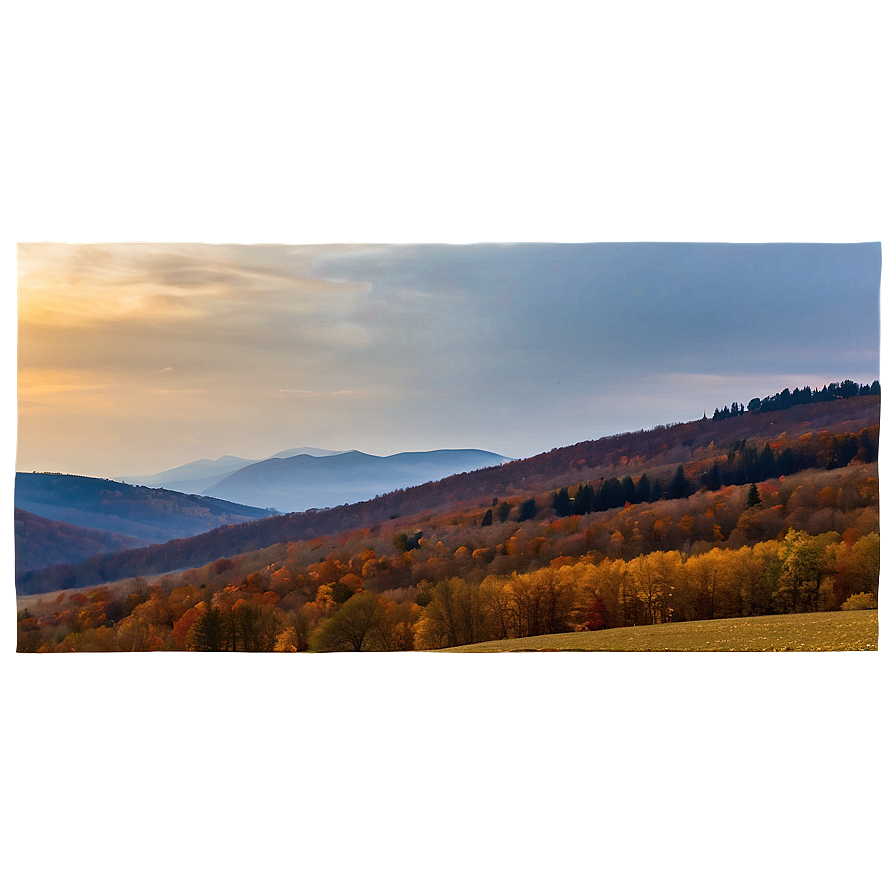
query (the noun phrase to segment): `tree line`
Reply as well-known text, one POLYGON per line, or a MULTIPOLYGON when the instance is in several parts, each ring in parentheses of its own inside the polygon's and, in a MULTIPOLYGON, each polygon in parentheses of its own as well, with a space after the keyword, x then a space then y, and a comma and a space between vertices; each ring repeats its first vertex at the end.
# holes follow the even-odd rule
POLYGON ((780 392, 762 399, 757 397, 750 400, 746 406, 735 401, 722 409, 716 408, 712 418, 714 422, 742 415, 746 412, 764 412, 785 410, 798 405, 826 402, 862 396, 881 395, 880 381, 862 385, 848 379, 841 382, 833 382, 820 389, 812 389, 808 386, 791 390, 786 388, 780 392))
POLYGON ((679 465, 674 475, 667 482, 656 476, 651 480, 645 472, 635 481, 631 475, 601 479, 598 484, 581 483, 571 496, 569 487, 563 487, 552 495, 551 506, 558 517, 588 514, 625 506, 687 497, 702 487, 710 491, 718 491, 726 486, 758 483, 774 478, 791 475, 801 470, 816 468, 831 470, 846 466, 853 460, 871 464, 879 458, 879 426, 865 428, 855 434, 832 435, 824 434, 814 443, 774 449, 767 441, 762 449, 744 439, 732 444, 724 461, 715 461, 699 475, 689 478, 685 473, 684 465, 679 465))
POLYGON ((19 613, 19 650, 181 650, 254 652, 428 650, 545 634, 686 621, 877 606, 880 538, 876 532, 860 537, 852 530, 815 536, 791 528, 782 540, 765 541, 735 549, 719 548, 689 556, 679 551, 654 551, 628 559, 565 558, 530 572, 490 575, 479 581, 456 576, 433 583, 426 581, 404 595, 380 594, 364 589, 338 601, 329 585, 319 586, 315 598, 296 608, 274 590, 245 591, 249 583, 228 586, 211 594, 205 588, 187 585, 168 590, 150 587, 130 594, 123 603, 104 589, 71 596, 66 613, 71 630, 59 643, 46 636, 61 619, 42 619, 26 610, 19 613))

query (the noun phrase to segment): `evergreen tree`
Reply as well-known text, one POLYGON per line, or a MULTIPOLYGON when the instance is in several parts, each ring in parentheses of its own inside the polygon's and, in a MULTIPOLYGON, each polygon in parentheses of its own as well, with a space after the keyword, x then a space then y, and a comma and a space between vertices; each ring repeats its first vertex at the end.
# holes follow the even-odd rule
POLYGON ((598 510, 604 510, 622 506, 624 503, 622 496, 622 489, 620 481, 615 477, 604 480, 598 493, 596 500, 596 505, 598 510))
POLYGON ((703 477, 703 482, 708 491, 718 491, 722 486, 722 482, 720 469, 718 463, 714 462, 710 470, 705 473, 703 477))
POLYGON ((775 454, 767 441, 759 457, 758 470, 758 479, 763 480, 771 478, 775 476, 776 463, 775 454))
POLYGON ((522 522, 533 518, 536 516, 538 508, 534 496, 522 502, 520 506, 519 521, 522 522))
POLYGON ((493 522, 493 516, 491 507, 485 513, 481 523, 481 527, 491 526, 493 522))
POLYGON ((785 447, 777 456, 776 461, 777 471, 778 475, 791 475, 797 471, 797 466, 796 459, 791 448, 785 447))
POLYGON ((650 482, 645 472, 639 479, 636 486, 636 503, 646 503, 650 501, 650 482))
POLYGON ((572 513, 582 515, 593 512, 595 505, 595 495, 593 487, 588 484, 584 484, 579 486, 572 504, 572 513))
POLYGON ((756 482, 755 482, 750 485, 748 492, 746 504, 747 508, 755 507, 761 505, 761 500, 756 482))
POLYGON ((669 496, 671 499, 682 498, 686 498, 691 492, 690 484, 687 479, 684 472, 683 465, 680 464, 669 486, 669 496))
POLYGON ((208 598, 205 610, 193 625, 188 637, 189 646, 193 649, 199 651, 219 651, 224 649, 224 643, 223 621, 221 610, 217 607, 213 606, 208 598))
POLYGON ((555 493, 552 502, 552 506, 558 517, 564 517, 570 515, 572 511, 572 503, 569 496, 568 488, 564 487, 555 493))

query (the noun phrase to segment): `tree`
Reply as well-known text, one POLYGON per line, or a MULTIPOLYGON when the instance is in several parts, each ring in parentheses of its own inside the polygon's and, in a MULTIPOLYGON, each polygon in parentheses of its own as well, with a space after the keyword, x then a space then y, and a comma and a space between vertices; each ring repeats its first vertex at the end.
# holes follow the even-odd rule
POLYGON ((761 505, 761 498, 756 483, 752 483, 749 488, 746 503, 746 507, 748 508, 756 507, 761 505))
POLYGON ((189 645, 188 641, 193 626, 204 612, 206 608, 204 603, 200 603, 195 606, 190 608, 185 611, 174 625, 172 635, 175 646, 179 649, 188 649, 189 645))
POLYGON ((708 472, 703 475, 703 481, 708 491, 717 491, 721 489, 722 485, 721 473, 718 462, 714 462, 708 472))
POLYGON ((295 627, 288 627, 278 635, 273 648, 274 652, 298 652, 298 636, 295 627))
POLYGON ((650 482, 645 472, 639 479, 636 486, 636 503, 646 503, 650 501, 651 489, 650 482))
POLYGON ((205 605, 205 609, 194 623, 190 630, 186 640, 187 649, 199 651, 219 651, 224 649, 224 627, 221 609, 212 605, 209 600, 205 605))
POLYGON ((383 635, 383 649, 394 651, 410 651, 414 649, 415 631, 415 625, 419 618, 421 611, 418 605, 412 602, 405 602, 399 603, 387 602, 386 611, 381 628, 383 635))
POLYGON ((319 586, 318 592, 325 588, 325 594, 327 594, 338 604, 344 604, 355 593, 354 589, 349 585, 341 581, 319 586))
POLYGON ((436 649, 459 646, 484 640, 483 633, 487 615, 481 603, 479 589, 458 577, 440 580, 430 591, 431 599, 426 605, 421 617, 416 646, 423 649, 436 649))
POLYGON ((776 586, 780 569, 779 544, 775 541, 767 541, 751 546, 745 546, 736 552, 732 564, 732 575, 740 592, 742 615, 771 615, 775 610, 774 599, 776 586))
POLYGON ((633 594, 643 607, 644 617, 642 621, 649 623, 660 623, 669 621, 673 609, 672 605, 675 589, 675 576, 681 564, 680 554, 673 552, 656 552, 638 555, 628 565, 633 594))
POLYGON ((572 502, 571 512, 580 515, 584 515, 592 512, 595 507, 595 493, 593 487, 587 483, 580 485, 572 502))
POLYGON ((880 535, 872 532, 856 540, 854 532, 850 532, 851 538, 844 537, 843 542, 835 547, 835 566, 836 576, 835 589, 841 602, 854 593, 871 593, 876 597, 879 585, 880 549, 880 535))
POLYGON ((481 523, 481 527, 486 527, 491 526, 493 522, 493 518, 492 509, 490 508, 486 510, 481 523))
POLYGON ((813 537, 804 532, 790 528, 779 549, 781 568, 778 584, 778 592, 786 612, 804 612, 818 609, 819 596, 823 578, 830 570, 824 535, 813 537))
POLYGON ((245 598, 239 598, 228 613, 230 649, 249 652, 259 652, 272 650, 276 632, 275 628, 271 632, 272 627, 266 617, 266 608, 253 603, 245 598))
POLYGON ((596 631, 609 628, 609 625, 606 608, 602 599, 597 593, 588 603, 586 610, 586 617, 585 624, 589 631, 596 631))
POLYGON ((323 652, 350 651, 372 651, 384 649, 381 633, 381 628, 386 616, 385 602, 376 594, 364 591, 353 596, 344 604, 311 635, 311 646, 314 651, 323 652))
POLYGON ((685 498, 689 496, 691 492, 690 484, 685 475, 683 465, 680 464, 669 486, 669 498, 673 499, 680 498, 685 498))
POLYGON ((572 503, 569 496, 568 488, 564 487, 555 493, 552 502, 552 506, 558 517, 564 517, 568 515, 572 512, 572 503))

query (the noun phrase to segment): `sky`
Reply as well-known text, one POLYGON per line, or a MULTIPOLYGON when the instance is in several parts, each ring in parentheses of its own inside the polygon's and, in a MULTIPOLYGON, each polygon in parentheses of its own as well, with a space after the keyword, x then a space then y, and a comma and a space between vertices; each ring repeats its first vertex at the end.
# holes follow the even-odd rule
MULTIPOLYGON (((632 4, 376 3, 212 5, 192 0, 143 6, 85 0, 78 4, 11 4, 5 172, 3 207, 5 468, 137 473, 226 452, 250 455, 318 442, 385 453, 394 448, 461 445, 521 454, 622 428, 686 418, 791 385, 873 377, 875 341, 864 284, 867 254, 858 253, 833 276, 850 298, 831 299, 823 263, 810 290, 745 260, 723 288, 715 266, 651 299, 662 265, 627 306, 585 313, 571 290, 529 291, 531 271, 489 303, 456 271, 452 283, 418 282, 411 265, 384 276, 389 252, 293 257, 293 278, 371 283, 365 296, 344 285, 329 319, 316 292, 300 325, 272 324, 261 299, 301 294, 296 283, 242 273, 246 258, 204 249, 205 297, 182 264, 137 257, 78 263, 80 286, 71 285, 65 252, 32 261, 31 308, 21 293, 22 243, 460 244, 487 241, 805 243, 882 242, 883 343, 893 339, 892 33, 887 4, 813 5, 802 2, 632 4), (384 398, 351 404, 349 392, 385 392, 384 380, 405 399, 416 382, 420 399, 404 417, 384 398), (343 391, 345 415, 327 420, 320 391, 343 391), (527 396, 499 419, 495 408, 510 394, 527 396), (394 332, 401 317, 415 324, 414 342, 394 332), (283 400, 266 404, 253 377, 283 400), (675 299, 706 289, 691 310, 675 299), (481 385, 463 392, 455 374, 481 385)), ((890 697, 893 625, 882 624, 881 652, 812 658, 811 684, 798 655, 604 655, 562 654, 466 657, 462 666, 427 656, 334 657, 323 674, 270 657, 82 656, 75 659, 18 656, 9 612, 5 653, 5 709, 17 735, 7 746, 9 768, 54 767, 65 729, 70 792, 60 801, 57 776, 20 774, 11 792, 19 861, 0 870, 17 892, 53 841, 60 876, 82 859, 83 843, 69 832, 91 825, 105 831, 104 877, 131 881, 138 866, 148 889, 212 877, 221 893, 281 887, 283 863, 257 860, 303 843, 302 878, 331 886, 333 867, 345 870, 343 831, 354 838, 360 887, 378 872, 394 879, 395 832, 426 830, 427 837, 401 856, 409 891, 438 864, 445 893, 493 879, 520 892, 581 888, 592 869, 554 856, 588 854, 603 842, 601 878, 630 889, 632 867, 657 888, 680 869, 698 894, 713 892, 759 827, 792 847, 752 858, 742 888, 756 890, 772 878, 832 893, 854 882, 857 867, 872 885, 889 873, 884 825, 845 830, 836 856, 812 869, 791 856, 816 852, 833 816, 872 816, 891 784, 892 726, 880 708, 890 697), (566 743, 588 743, 590 771, 572 788, 502 793, 501 800, 434 799, 429 769, 439 768, 438 794, 494 794, 488 754, 501 756, 506 781, 522 780, 566 743), (292 767, 323 773, 290 775, 277 761, 251 765, 252 787, 230 787, 222 804, 220 781, 246 782, 235 756, 269 755, 272 740, 289 744, 292 767), (246 814, 263 821, 245 832, 245 848, 220 870, 189 861, 216 848, 246 814), (193 847, 155 869, 139 849, 163 828, 193 847), (655 874, 641 863, 644 805, 670 835, 653 841, 655 874), (534 827, 545 845, 542 862, 493 862, 530 839, 534 827), (109 827, 109 799, 96 799, 104 781, 136 782, 109 827), (698 774, 643 775, 661 745, 665 769, 694 769, 695 744, 702 745, 698 774), (445 864, 438 849, 468 830, 469 849, 445 864), (395 801, 395 781, 408 782, 408 749, 427 763, 395 801), (706 846, 695 875, 687 835, 702 830, 706 846), (190 812, 172 815, 167 793, 190 792, 190 812), (859 763, 844 761, 868 742, 882 747, 859 763), (767 762, 769 742, 799 762, 767 762), (718 781, 730 784, 732 800, 718 800, 718 781), (133 770, 157 770, 143 786, 133 770), (183 756, 203 756, 201 775, 183 756)), ((607 305, 626 276, 621 261, 597 290, 607 305)), ((8 600, 14 599, 11 511, 4 564, 8 600)), ((880 592, 893 593, 893 569, 884 550, 880 592)), ((893 476, 881 478, 881 506, 894 506, 893 476)), ((893 428, 884 397, 882 452, 893 428)), ((263 263, 282 271, 280 249, 263 263)), ((880 358, 886 394, 890 354, 880 358)))
POLYGON ((111 477, 159 472, 189 461, 228 454, 253 459, 305 445, 380 454, 448 448, 478 448, 517 458, 612 433, 712 415, 714 408, 791 388, 850 379, 867 383, 879 377, 880 244, 537 243, 328 245, 312 246, 175 243, 26 243, 19 245, 18 469, 111 477))

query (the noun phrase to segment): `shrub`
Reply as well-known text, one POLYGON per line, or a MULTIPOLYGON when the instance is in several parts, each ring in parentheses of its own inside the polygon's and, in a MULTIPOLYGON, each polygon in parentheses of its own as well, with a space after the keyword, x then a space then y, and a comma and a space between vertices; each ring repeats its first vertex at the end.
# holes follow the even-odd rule
POLYGON ((865 592, 850 595, 850 597, 841 605, 841 610, 854 610, 877 609, 878 605, 877 595, 865 592))

